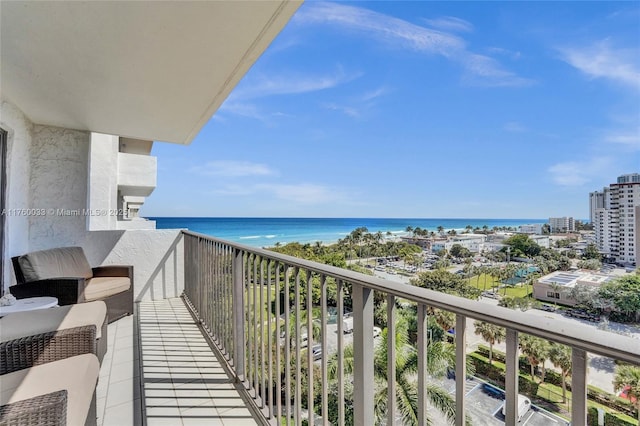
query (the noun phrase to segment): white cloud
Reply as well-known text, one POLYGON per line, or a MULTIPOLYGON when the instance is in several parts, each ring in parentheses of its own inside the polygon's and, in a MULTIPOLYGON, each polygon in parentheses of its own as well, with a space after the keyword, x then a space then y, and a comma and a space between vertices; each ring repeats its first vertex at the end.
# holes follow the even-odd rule
POLYGON ((271 192, 275 197, 285 201, 302 204, 321 204, 338 201, 344 198, 342 194, 334 188, 313 184, 304 183, 300 184, 261 184, 256 186, 257 190, 271 192))
POLYGON ((465 20, 455 17, 448 16, 435 19, 427 19, 426 22, 431 26, 443 30, 455 31, 464 32, 470 32, 474 29, 473 25, 469 22, 465 20))
POLYGON ((265 164, 253 163, 245 161, 212 161, 205 164, 206 165, 192 167, 190 170, 195 173, 208 176, 235 177, 258 176, 267 176, 277 174, 265 164))
POLYGON ((226 185, 218 187, 211 191, 212 194, 227 196, 254 196, 261 193, 265 198, 271 199, 275 198, 291 204, 291 206, 302 205, 322 204, 340 202, 348 200, 343 191, 338 189, 316 184, 307 183, 293 184, 259 183, 261 184, 243 185, 226 185))
POLYGON ((606 136, 604 140, 608 143, 613 144, 617 144, 635 151, 640 151, 640 128, 634 132, 630 132, 626 133, 622 132, 618 133, 612 133, 606 136))
MULTIPOLYGON (((332 3, 318 3, 309 4, 295 15, 294 22, 306 24, 331 24, 362 33, 378 42, 386 43, 390 45, 412 50, 427 54, 437 54, 454 61, 464 67, 467 72, 474 75, 477 79, 466 79, 474 84, 482 80, 481 84, 495 86, 517 86, 530 85, 532 81, 518 76, 511 72, 506 70, 495 60, 487 56, 474 53, 467 49, 465 40, 458 36, 444 31, 435 30, 411 23, 407 21, 358 7, 332 3)), ((459 20, 458 26, 467 21, 459 20)), ((450 19, 449 23, 455 22, 450 19)))
POLYGON ((327 109, 341 112, 348 116, 353 117, 360 117, 361 113, 357 108, 344 105, 340 105, 335 103, 324 103, 322 106, 327 109))
POLYGON ((233 92, 229 98, 233 101, 240 99, 251 99, 274 95, 279 95, 300 94, 329 89, 361 77, 361 73, 346 74, 340 66, 337 70, 330 74, 307 75, 298 73, 281 74, 269 77, 264 75, 260 76, 252 77, 249 82, 233 92))
POLYGON ((615 48, 611 46, 611 43, 605 40, 586 47, 568 47, 558 49, 562 54, 565 61, 591 78, 603 78, 617 82, 640 91, 640 53, 637 49, 615 48))
POLYGON ((515 121, 511 121, 513 122, 508 122, 504 124, 503 128, 504 130, 509 132, 520 133, 528 131, 527 127, 520 123, 515 121))
POLYGON ((369 101, 384 95, 388 93, 388 89, 384 87, 381 87, 374 90, 367 92, 363 94, 361 99, 364 101, 369 101))
POLYGON ((556 184, 563 186, 581 186, 590 182, 597 177, 601 177, 606 178, 613 166, 613 160, 609 157, 595 157, 582 161, 577 161, 561 162, 549 167, 548 171, 556 184))

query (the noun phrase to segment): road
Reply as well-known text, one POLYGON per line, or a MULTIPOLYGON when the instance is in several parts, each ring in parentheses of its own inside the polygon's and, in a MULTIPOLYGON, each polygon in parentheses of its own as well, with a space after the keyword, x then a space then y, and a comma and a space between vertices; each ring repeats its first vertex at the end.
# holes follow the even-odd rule
MULTIPOLYGON (((588 383, 608 392, 614 393, 613 382, 615 370, 615 364, 612 359, 591 354, 589 356, 588 383)), ((572 318, 568 318, 559 313, 543 311, 536 309, 531 309, 526 312, 534 316, 540 316, 551 319, 561 319, 565 321, 577 321, 595 329, 602 329, 605 325, 602 323, 595 323, 584 320, 572 318)), ((606 327, 610 332, 615 333, 623 334, 640 340, 640 327, 621 323, 609 322, 606 327)), ((474 321, 467 321, 467 342, 468 352, 475 350, 479 344, 488 345, 480 336, 475 335, 474 321)), ((399 282, 409 283, 410 278, 402 275, 393 275, 385 272, 373 271, 378 277, 399 282)), ((497 305, 498 301, 490 298, 481 297, 479 301, 489 304, 497 305)), ((505 352, 506 348, 504 342, 493 346, 495 349, 505 352)), ((545 367, 555 370, 555 367, 548 361, 545 367)), ((460 266, 456 266, 455 269, 460 269, 460 266)))

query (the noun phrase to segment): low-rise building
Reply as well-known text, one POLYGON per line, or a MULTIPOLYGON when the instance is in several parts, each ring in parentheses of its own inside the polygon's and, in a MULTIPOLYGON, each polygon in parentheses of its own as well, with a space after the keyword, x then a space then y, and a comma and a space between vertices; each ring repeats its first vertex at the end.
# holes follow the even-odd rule
POLYGON ((583 270, 575 271, 557 271, 544 276, 538 279, 533 286, 533 295, 535 299, 547 302, 552 302, 574 307, 577 303, 571 296, 571 290, 578 285, 583 285, 593 287, 598 287, 613 278, 611 276, 583 270))
POLYGON ((483 234, 465 234, 448 238, 444 244, 444 248, 449 251, 453 246, 457 244, 467 249, 473 253, 479 253, 487 237, 483 234))
POLYGON ((519 233, 530 234, 542 234, 542 228, 543 224, 537 223, 539 224, 527 224, 521 225, 517 228, 519 233))

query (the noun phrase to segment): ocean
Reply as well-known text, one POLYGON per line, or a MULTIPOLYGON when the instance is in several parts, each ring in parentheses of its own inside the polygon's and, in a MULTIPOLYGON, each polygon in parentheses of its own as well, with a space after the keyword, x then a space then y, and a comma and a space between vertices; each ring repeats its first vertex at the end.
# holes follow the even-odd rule
POLYGON ((359 227, 366 227, 370 233, 382 232, 386 236, 387 231, 397 236, 406 234, 407 226, 435 231, 441 225, 445 230, 454 229, 461 231, 468 225, 481 228, 486 225, 490 228, 506 226, 514 227, 525 224, 546 223, 547 219, 462 219, 440 218, 300 218, 234 218, 216 217, 212 218, 178 217, 149 217, 150 220, 156 220, 156 229, 185 229, 226 240, 255 247, 272 247, 277 243, 284 244, 292 242, 307 243, 321 242, 326 244, 334 243, 343 238, 359 227))

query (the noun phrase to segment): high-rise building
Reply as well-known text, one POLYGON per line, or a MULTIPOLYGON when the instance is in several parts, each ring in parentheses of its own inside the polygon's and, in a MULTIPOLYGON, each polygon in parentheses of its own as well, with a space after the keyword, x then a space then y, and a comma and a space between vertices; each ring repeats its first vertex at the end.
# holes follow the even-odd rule
POLYGON ((591 219, 594 226, 596 242, 599 251, 616 262, 626 264, 636 264, 638 252, 638 224, 636 217, 640 203, 640 173, 634 173, 619 176, 616 183, 611 184, 601 192, 597 191, 590 193, 590 209, 591 219))
POLYGON ((573 217, 560 217, 556 218, 549 218, 549 224, 551 232, 571 232, 575 231, 575 221, 573 217))
POLYGON ((610 191, 609 187, 604 187, 602 191, 594 191, 589 194, 590 198, 590 220, 591 224, 595 224, 595 215, 596 209, 609 208, 610 196, 610 191))

